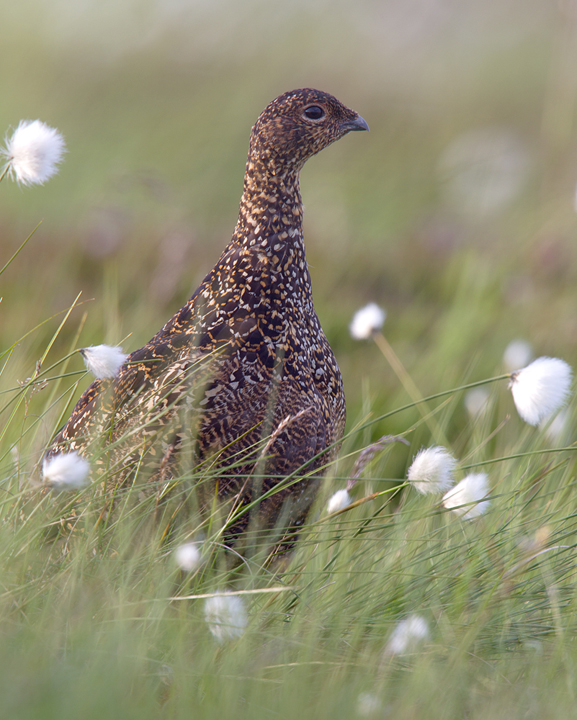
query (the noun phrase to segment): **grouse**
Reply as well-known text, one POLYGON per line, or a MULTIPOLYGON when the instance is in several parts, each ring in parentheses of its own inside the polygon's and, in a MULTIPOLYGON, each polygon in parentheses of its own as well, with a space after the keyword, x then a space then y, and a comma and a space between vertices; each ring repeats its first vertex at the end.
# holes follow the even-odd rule
POLYGON ((238 220, 229 245, 189 300, 146 345, 130 354, 114 379, 97 379, 83 394, 68 420, 52 442, 46 457, 74 451, 106 469, 118 488, 146 467, 149 479, 164 484, 187 473, 198 479, 205 470, 210 481, 202 496, 209 507, 216 495, 235 510, 235 537, 248 527, 249 510, 255 509, 259 528, 301 526, 312 503, 324 469, 335 456, 345 425, 345 399, 340 371, 314 309, 302 229, 303 208, 299 186, 300 170, 308 159, 349 132, 368 130, 366 121, 331 95, 308 87, 283 93, 267 106, 252 128, 238 220))

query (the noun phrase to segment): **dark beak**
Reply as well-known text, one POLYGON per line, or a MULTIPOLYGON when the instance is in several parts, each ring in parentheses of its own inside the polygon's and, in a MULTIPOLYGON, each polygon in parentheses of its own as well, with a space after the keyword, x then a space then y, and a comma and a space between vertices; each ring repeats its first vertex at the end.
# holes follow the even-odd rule
POLYGON ((359 115, 353 120, 345 121, 342 125, 346 132, 355 131, 369 131, 369 127, 366 121, 359 115))

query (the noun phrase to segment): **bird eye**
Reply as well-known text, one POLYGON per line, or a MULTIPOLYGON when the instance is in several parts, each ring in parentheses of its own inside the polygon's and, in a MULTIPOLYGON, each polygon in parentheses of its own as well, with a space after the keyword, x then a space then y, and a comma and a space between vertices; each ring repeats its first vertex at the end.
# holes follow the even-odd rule
POLYGON ((311 120, 319 120, 323 118, 325 114, 324 110, 320 107, 315 105, 305 108, 304 113, 305 117, 311 120))

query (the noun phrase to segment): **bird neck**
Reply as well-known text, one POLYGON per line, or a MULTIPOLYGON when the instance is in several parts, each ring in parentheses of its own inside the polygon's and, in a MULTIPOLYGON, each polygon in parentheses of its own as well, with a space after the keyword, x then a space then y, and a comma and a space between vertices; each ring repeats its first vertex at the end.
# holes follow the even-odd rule
POLYGON ((286 170, 274 173, 275 163, 264 164, 258 161, 253 161, 249 155, 244 183, 244 191, 241 200, 238 222, 231 243, 241 251, 240 257, 250 257, 251 272, 259 275, 259 291, 269 295, 269 287, 275 287, 271 297, 286 306, 291 306, 294 312, 303 312, 310 316, 314 313, 310 275, 308 269, 302 229, 303 209, 299 184, 299 169, 286 170))
POLYGON ((303 210, 299 180, 299 169, 282 167, 273 162, 265 162, 261 157, 253 159, 249 156, 246 168, 244 183, 244 191, 241 199, 238 220, 235 230, 235 237, 242 242, 251 237, 268 237, 275 235, 302 239, 302 226, 303 210))

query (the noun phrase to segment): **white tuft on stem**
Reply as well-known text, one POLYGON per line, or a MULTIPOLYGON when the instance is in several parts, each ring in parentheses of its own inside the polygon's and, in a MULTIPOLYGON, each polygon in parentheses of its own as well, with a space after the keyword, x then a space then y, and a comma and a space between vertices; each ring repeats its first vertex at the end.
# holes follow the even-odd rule
POLYGON ((176 563, 182 571, 189 573, 194 572, 202 563, 202 555, 197 544, 198 543, 190 542, 180 545, 174 552, 174 558, 176 563))
POLYGON ((227 593, 223 593, 207 599, 204 608, 204 612, 205 620, 211 633, 216 640, 220 643, 240 637, 243 633, 248 622, 247 616, 243 601, 240 597, 227 593))
POLYGON ((570 443, 571 429, 570 415, 567 408, 563 408, 559 412, 548 417, 541 421, 539 425, 540 429, 543 430, 547 438, 552 442, 559 443, 563 442, 570 443))
POLYGON ((465 407, 469 415, 473 418, 478 418, 485 414, 489 406, 489 391, 484 387, 478 387, 470 390, 465 394, 464 401, 465 407))
POLYGON ((517 339, 510 342, 505 349, 503 356, 503 363, 507 372, 513 372, 524 367, 531 362, 534 355, 532 346, 529 342, 521 339, 517 339))
POLYGON ((327 512, 331 514, 338 511, 343 509, 351 504, 352 500, 347 490, 346 489, 342 489, 335 492, 330 498, 327 504, 327 512))
POLYGON ((558 358, 540 357, 524 368, 513 373, 509 384, 518 413, 529 424, 535 426, 561 408, 566 402, 569 395, 572 378, 572 369, 567 363, 558 358))
POLYGON ((472 519, 481 515, 489 508, 490 501, 484 499, 489 494, 488 477, 486 473, 473 473, 468 475, 444 495, 442 502, 445 507, 459 515, 464 519, 472 519))
POLYGON ((62 160, 63 155, 66 150, 63 136, 55 129, 38 120, 32 121, 22 120, 10 138, 5 138, 5 148, 0 148, 0 153, 7 160, 3 170, 19 183, 25 186, 44 183, 58 172, 58 165, 62 160))
POLYGON ((90 470, 90 465, 85 459, 79 456, 77 452, 60 454, 44 459, 43 464, 43 478, 48 483, 56 490, 74 490, 84 487, 88 482, 88 477, 90 470))
POLYGON ((406 476, 416 490, 424 494, 446 491, 454 483, 454 472, 457 462, 453 456, 444 448, 439 446, 421 449, 414 458, 406 476))
POLYGON ((115 377, 128 356, 124 354, 122 348, 118 346, 115 347, 102 344, 97 346, 91 346, 80 350, 87 368, 96 378, 102 379, 115 377))
POLYGON ((375 303, 370 303, 357 311, 354 315, 349 327, 350 333, 353 338, 358 340, 367 339, 375 332, 381 329, 386 319, 386 311, 380 307, 375 303))
POLYGON ((393 631, 385 649, 385 653, 390 655, 403 654, 416 651, 423 642, 429 639, 430 635, 428 624, 426 620, 421 616, 416 614, 412 614, 400 622, 393 631))
POLYGON ((362 717, 383 717, 383 705, 379 697, 371 693, 360 693, 357 699, 357 714, 362 717))

